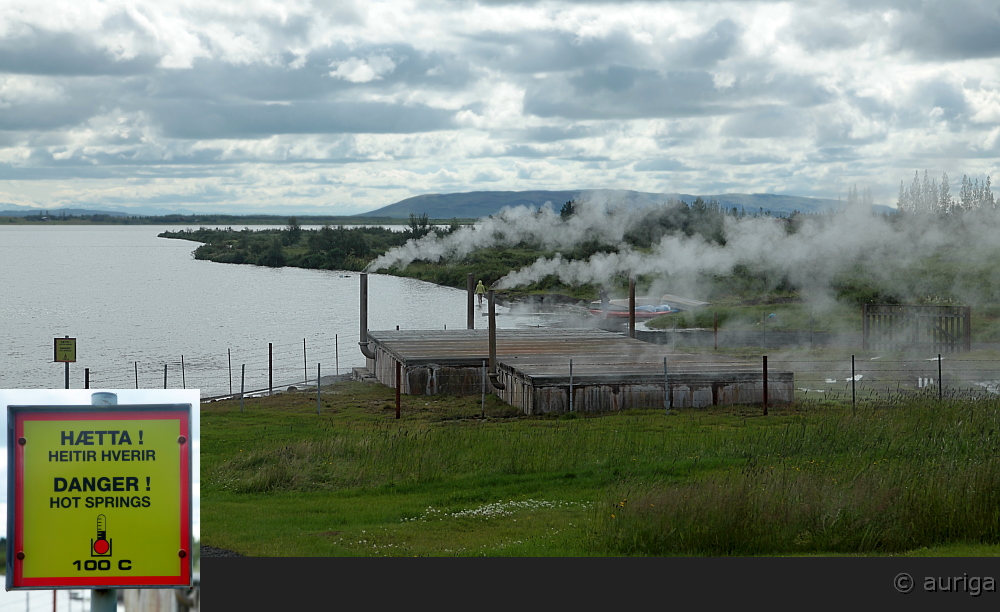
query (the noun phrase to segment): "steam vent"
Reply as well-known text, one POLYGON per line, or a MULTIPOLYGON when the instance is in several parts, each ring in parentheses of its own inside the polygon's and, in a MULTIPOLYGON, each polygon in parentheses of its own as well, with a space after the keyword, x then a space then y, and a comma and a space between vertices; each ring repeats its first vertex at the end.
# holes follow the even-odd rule
MULTIPOLYGON (((558 413, 570 411, 570 359, 572 363, 573 410, 587 413, 635 408, 664 408, 664 381, 666 379, 672 407, 697 407, 762 402, 763 389, 762 368, 757 363, 735 363, 711 356, 673 353, 670 349, 597 329, 496 329, 496 376, 503 389, 494 388, 488 377, 489 349, 488 330, 408 331, 369 331, 367 340, 375 358, 366 360, 369 371, 383 384, 396 387, 396 363, 400 366, 401 393, 412 395, 478 395, 484 390, 497 395, 526 414, 558 413), (667 360, 666 378, 663 366, 664 356, 667 360)), ((787 402, 793 398, 793 377, 791 372, 768 371, 768 402, 787 402)))

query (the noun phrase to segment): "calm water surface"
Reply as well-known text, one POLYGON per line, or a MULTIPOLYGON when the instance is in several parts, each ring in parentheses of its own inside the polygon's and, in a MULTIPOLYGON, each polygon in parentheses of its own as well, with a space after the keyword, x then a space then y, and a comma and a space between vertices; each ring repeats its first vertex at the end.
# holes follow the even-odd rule
MULTIPOLYGON (((347 372, 364 361, 357 347, 359 323, 359 277, 358 273, 224 264, 194 260, 195 242, 158 238, 157 233, 182 226, 0 226, 0 273, 3 279, 0 312, 0 388, 63 388, 64 364, 53 362, 53 338, 67 336, 77 338, 77 362, 70 365, 70 387, 83 388, 85 368, 89 368, 91 388, 135 388, 137 368, 140 388, 162 388, 166 363, 168 388, 200 388, 204 397, 230 391, 230 362, 234 389, 239 392, 241 364, 246 366, 246 390, 268 387, 268 342, 273 344, 275 387, 314 376, 319 362, 323 375, 347 372)), ((465 292, 419 281, 382 275, 369 275, 369 329, 464 329, 466 323, 465 292)), ((530 316, 498 318, 501 328, 537 323, 530 316)), ((486 322, 477 315, 477 327, 486 322)))

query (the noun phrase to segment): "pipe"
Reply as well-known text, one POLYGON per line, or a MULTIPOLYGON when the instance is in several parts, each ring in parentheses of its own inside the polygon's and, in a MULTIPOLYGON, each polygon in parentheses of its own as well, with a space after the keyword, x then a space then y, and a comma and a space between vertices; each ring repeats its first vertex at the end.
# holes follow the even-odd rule
POLYGON ((635 278, 630 275, 629 282, 629 338, 636 338, 635 329, 635 278))
POLYGON ((492 385, 495 389, 501 390, 505 389, 505 385, 499 379, 499 375, 497 371, 496 344, 496 328, 494 291, 491 288, 487 293, 488 304, 489 338, 489 378, 492 385))
POLYGON ((363 355, 369 359, 375 359, 375 353, 371 350, 368 339, 367 321, 368 307, 368 282, 367 273, 360 273, 360 336, 359 347, 363 355))
POLYGON ((474 299, 475 285, 474 274, 470 273, 467 276, 467 329, 474 329, 474 299))

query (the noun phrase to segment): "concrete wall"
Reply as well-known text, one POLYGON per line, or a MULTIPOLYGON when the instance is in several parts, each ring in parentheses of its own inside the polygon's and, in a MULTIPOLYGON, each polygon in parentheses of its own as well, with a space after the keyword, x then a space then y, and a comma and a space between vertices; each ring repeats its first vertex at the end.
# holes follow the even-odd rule
MULTIPOLYGON (((440 394, 463 395, 473 395, 481 393, 483 379, 482 366, 456 366, 433 364, 424 364, 416 366, 402 366, 401 371, 402 384, 401 393, 409 395, 433 395, 440 394)), ((395 370, 397 358, 379 345, 374 344, 376 359, 367 359, 369 371, 384 385, 395 388, 395 370)), ((487 382, 487 392, 491 392, 492 388, 487 382)))
MULTIPOLYGON (((763 403, 763 385, 759 374, 738 374, 729 372, 712 375, 699 375, 675 376, 669 380, 671 407, 678 408, 763 403)), ((595 381, 582 378, 573 384, 573 410, 581 412, 608 412, 635 408, 652 409, 664 409, 664 391, 662 381, 615 383, 595 381)), ((549 384, 538 380, 530 381, 508 368, 501 368, 501 378, 507 389, 497 392, 506 402, 518 408, 525 414, 563 413, 569 411, 569 384, 564 381, 549 384)), ((793 374, 787 372, 769 373, 768 394, 769 403, 786 403, 792 401, 794 394, 793 374)))

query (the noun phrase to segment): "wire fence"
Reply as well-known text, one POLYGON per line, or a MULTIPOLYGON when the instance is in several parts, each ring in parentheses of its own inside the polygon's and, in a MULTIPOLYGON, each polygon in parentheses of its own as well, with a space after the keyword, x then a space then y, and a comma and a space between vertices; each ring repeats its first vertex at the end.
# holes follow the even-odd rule
MULTIPOLYGON (((577 385, 586 385, 584 378, 598 372, 613 385, 617 373, 623 381, 637 374, 656 378, 661 372, 671 385, 687 383, 677 376, 711 375, 714 386, 751 385, 750 375, 763 387, 763 359, 768 357, 769 379, 784 381, 786 373, 791 373, 795 399, 866 400, 884 401, 915 394, 937 395, 940 399, 956 396, 1000 396, 1000 361, 992 350, 915 357, 911 354, 848 354, 849 347, 826 347, 830 358, 802 348, 785 350, 757 348, 760 353, 728 358, 715 351, 688 345, 700 354, 678 353, 667 357, 666 368, 660 359, 645 361, 596 361, 594 355, 549 356, 546 374, 572 376, 570 362, 576 360, 577 385)), ((350 377, 352 368, 365 365, 365 359, 358 348, 356 334, 322 333, 301 340, 262 344, 252 349, 221 348, 209 354, 180 354, 167 358, 140 361, 112 360, 86 371, 74 370, 70 386, 113 389, 142 388, 197 388, 203 400, 280 391, 291 386, 314 386, 319 375, 325 384, 350 377)), ((447 394, 475 395, 484 393, 484 362, 471 358, 468 364, 447 368, 410 368, 406 375, 409 394, 421 395, 447 394)), ((393 374, 383 372, 378 378, 394 387, 393 374)), ((507 359, 510 368, 530 368, 507 359)), ((711 403, 725 403, 725 397, 713 397, 711 403)), ((487 382, 485 394, 494 392, 487 382)))
POLYGON ((144 361, 110 360, 97 367, 72 369, 70 385, 76 387, 118 389, 186 388, 199 389, 202 400, 245 394, 266 393, 297 385, 315 385, 318 373, 326 383, 350 373, 352 367, 363 365, 364 359, 357 347, 356 335, 318 334, 297 342, 269 343, 248 350, 225 348, 209 354, 181 354, 165 358, 144 361))
MULTIPOLYGON (((597 355, 560 355, 500 357, 497 374, 509 387, 496 391, 488 380, 486 360, 444 366, 432 364, 410 366, 402 373, 401 389, 409 395, 499 395, 513 404, 533 405, 532 411, 547 411, 600 410, 659 406, 669 407, 788 402, 794 400, 843 402, 855 405, 864 402, 892 403, 907 398, 919 397, 939 400, 1000 398, 1000 361, 993 352, 967 353, 921 357, 901 355, 846 354, 825 358, 809 353, 791 354, 787 351, 777 355, 758 354, 744 358, 679 353, 654 360, 627 359, 610 361, 597 355)), ((377 378, 389 387, 397 386, 393 362, 376 366, 377 378)))

